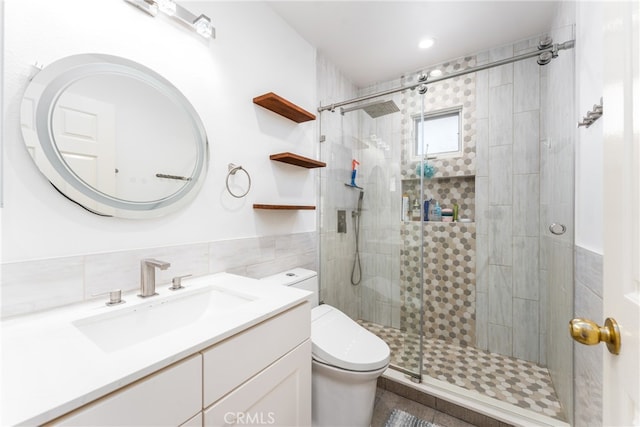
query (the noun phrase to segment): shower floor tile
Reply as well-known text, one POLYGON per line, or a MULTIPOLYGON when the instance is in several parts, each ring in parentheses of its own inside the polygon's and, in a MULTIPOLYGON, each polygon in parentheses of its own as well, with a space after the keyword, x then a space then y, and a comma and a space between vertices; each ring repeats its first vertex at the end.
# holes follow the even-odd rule
MULTIPOLYGON (((541 367, 534 363, 481 350, 471 347, 462 347, 439 340, 424 339, 424 360, 423 373, 433 378, 451 383, 469 390, 473 390, 493 398, 561 420, 566 421, 552 384, 551 379, 546 368, 541 367)), ((418 359, 419 338, 411 334, 405 334, 401 330, 383 326, 359 319, 359 323, 384 340, 391 349, 391 363, 407 369, 417 371, 418 359)))

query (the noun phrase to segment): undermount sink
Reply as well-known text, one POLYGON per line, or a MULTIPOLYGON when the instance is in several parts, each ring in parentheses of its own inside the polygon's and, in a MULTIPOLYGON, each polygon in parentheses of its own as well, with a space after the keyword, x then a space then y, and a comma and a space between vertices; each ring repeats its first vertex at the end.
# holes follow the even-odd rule
POLYGON ((119 307, 105 308, 106 312, 79 319, 72 322, 75 327, 105 352, 110 352, 125 348, 176 330, 194 323, 205 317, 216 317, 257 299, 247 295, 241 295, 225 289, 219 289, 212 286, 206 286, 193 289, 186 288, 164 296, 157 296, 142 300, 133 300, 136 296, 130 297, 131 302, 126 303, 119 307))

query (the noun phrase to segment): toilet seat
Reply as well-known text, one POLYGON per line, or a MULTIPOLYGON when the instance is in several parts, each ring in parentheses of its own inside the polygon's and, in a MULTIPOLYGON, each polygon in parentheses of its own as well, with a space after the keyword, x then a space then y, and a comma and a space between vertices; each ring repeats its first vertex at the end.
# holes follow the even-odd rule
POLYGON ((390 359, 390 349, 384 341, 358 324, 339 310, 327 304, 323 304, 312 309, 312 325, 311 337, 313 358, 322 363, 346 370, 362 372, 378 370, 387 366, 390 359))

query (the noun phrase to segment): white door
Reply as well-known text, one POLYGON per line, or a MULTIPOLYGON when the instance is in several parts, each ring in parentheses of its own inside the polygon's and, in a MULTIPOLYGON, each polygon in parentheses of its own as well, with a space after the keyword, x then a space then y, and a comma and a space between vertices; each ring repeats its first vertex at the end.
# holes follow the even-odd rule
POLYGON ((604 88, 603 92, 604 166, 604 315, 618 321, 621 333, 621 347, 619 356, 604 352, 603 421, 606 426, 621 426, 640 425, 640 187, 640 46, 639 23, 640 1, 605 2, 604 27, 604 88))
MULTIPOLYGON (((102 102, 83 96, 67 92, 60 97, 54 110, 51 125, 57 148, 64 160, 77 176, 90 186, 108 195, 117 196, 115 164, 116 153, 115 136, 115 109, 113 105, 102 102)), ((75 190, 69 186, 65 186, 64 190, 65 194, 73 198, 75 190)))

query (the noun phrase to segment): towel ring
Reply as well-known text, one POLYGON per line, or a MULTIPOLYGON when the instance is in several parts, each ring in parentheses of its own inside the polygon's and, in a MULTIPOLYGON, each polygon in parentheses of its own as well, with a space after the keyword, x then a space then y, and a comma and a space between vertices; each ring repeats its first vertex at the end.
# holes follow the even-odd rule
POLYGON ((228 164, 228 173, 226 179, 226 187, 229 192, 233 197, 237 198, 241 198, 247 195, 251 188, 251 178, 247 170, 241 166, 237 166, 232 163, 228 164), (248 186, 247 190, 243 193, 239 195, 233 193, 229 186, 229 179, 231 175, 235 175, 238 170, 243 171, 247 175, 248 181, 248 186))

